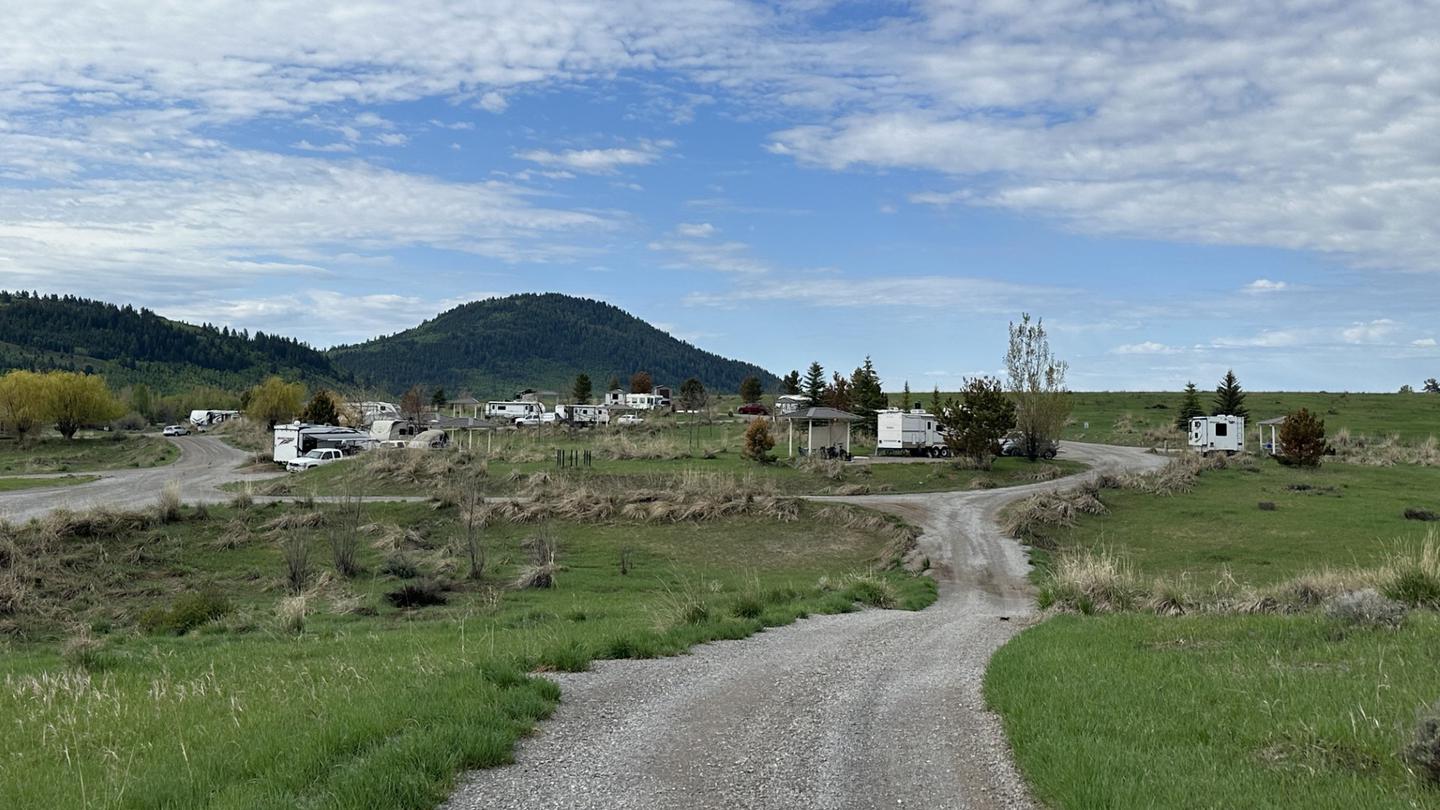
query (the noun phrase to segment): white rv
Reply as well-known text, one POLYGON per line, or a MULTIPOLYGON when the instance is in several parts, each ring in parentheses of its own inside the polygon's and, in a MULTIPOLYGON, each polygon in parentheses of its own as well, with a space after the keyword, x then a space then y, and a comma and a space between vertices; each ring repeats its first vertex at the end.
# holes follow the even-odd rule
POLYGON ((545 408, 542 403, 531 401, 490 401, 485 404, 485 417, 490 418, 497 418, 511 421, 524 417, 541 417, 545 412, 545 408))
POLYGON ((206 427, 239 417, 242 413, 237 410, 192 410, 189 417, 190 423, 196 427, 206 427))
POLYGON ((608 424, 610 420, 608 407, 600 405, 583 404, 565 405, 557 405, 555 413, 557 418, 576 426, 597 425, 608 424))
POLYGON ((368 425, 379 419, 398 419, 400 415, 398 407, 393 403, 381 401, 357 401, 347 403, 347 408, 359 416, 362 424, 368 425))
POLYGON ((663 408, 668 401, 662 396, 653 393, 641 394, 630 393, 625 395, 625 400, 623 404, 628 408, 640 410, 651 410, 663 408))
POLYGON ((912 455, 928 455, 932 457, 949 456, 949 450, 936 417, 923 410, 903 411, 899 409, 888 409, 877 413, 877 454, 894 453, 908 453, 912 455))
POLYGON ((810 406, 810 400, 808 396, 801 394, 785 394, 776 398, 775 405, 775 410, 776 414, 791 414, 810 406))
POLYGON ((1212 452, 1223 452, 1229 455, 1244 451, 1245 417, 1229 415, 1195 417, 1191 419, 1188 445, 1205 456, 1212 452))
POLYGON ((412 421, 395 419, 378 419, 371 423, 369 430, 369 436, 379 443, 401 441, 407 441, 421 431, 412 421))
POLYGON ((276 425, 274 434, 273 461, 283 465, 315 449, 338 449, 348 455, 373 447, 377 443, 370 435, 351 428, 322 425, 313 425, 296 422, 288 425, 276 425))

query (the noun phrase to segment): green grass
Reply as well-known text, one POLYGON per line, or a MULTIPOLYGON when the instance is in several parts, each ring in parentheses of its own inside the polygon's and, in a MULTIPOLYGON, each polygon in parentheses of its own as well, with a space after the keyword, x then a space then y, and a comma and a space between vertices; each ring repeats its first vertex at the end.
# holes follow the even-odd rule
POLYGON ((1059 616, 1026 631, 996 653, 987 672, 986 699, 1000 712, 1022 770, 1040 800, 1051 806, 1071 808, 1114 807, 1218 808, 1240 807, 1353 808, 1440 807, 1440 791, 1411 777, 1398 753, 1414 729, 1416 713, 1440 696, 1440 617, 1416 613, 1400 631, 1343 631, 1320 616, 1209 616, 1170 618, 1129 614, 1098 617, 1059 616))
POLYGON ((1428 524, 1403 518, 1406 507, 1421 507, 1440 513, 1440 468, 1410 466, 1368 467, 1330 462, 1313 471, 1285 467, 1272 460, 1259 463, 1258 473, 1231 469, 1203 472, 1193 492, 1163 498, 1128 490, 1101 492, 1109 514, 1083 517, 1073 529, 1052 529, 1044 538, 1062 548, 1108 549, 1121 553, 1143 577, 1186 578, 1201 583, 1213 580, 1223 566, 1239 581, 1264 585, 1324 567, 1338 568, 1373 565, 1399 544, 1425 537, 1428 524), (1274 503, 1275 511, 1261 511, 1259 502, 1274 503))
POLYGON ((83 472, 116 469, 162 466, 176 460, 180 454, 174 444, 162 438, 115 433, 86 434, 74 439, 48 438, 23 446, 11 441, 0 442, 0 473, 30 473, 83 472))
MULTIPOLYGON (((1246 399, 1252 422, 1283 415, 1303 407, 1320 415, 1330 434, 1347 427, 1353 434, 1381 437, 1395 434, 1408 441, 1418 441, 1440 432, 1440 395, 1306 392, 1248 392, 1246 399)), ((1147 432, 1173 432, 1173 423, 1182 400, 1181 392, 1077 392, 1072 395, 1073 410, 1063 438, 1103 443, 1146 446, 1154 443, 1155 435, 1147 437, 1147 432)), ((1201 390, 1202 407, 1211 408, 1213 393, 1201 390)), ((1174 431, 1170 443, 1183 442, 1184 436, 1174 431)))
POLYGON ((65 475, 57 478, 28 478, 0 477, 0 492, 9 492, 30 489, 68 486, 92 482, 99 479, 95 475, 65 475))
MULTIPOLYGON (((560 544, 557 588, 513 591, 508 586, 526 562, 521 540, 543 529, 501 523, 486 528, 487 577, 467 580, 454 509, 375 503, 363 507, 362 574, 349 582, 330 574, 326 527, 266 531, 267 522, 298 507, 186 509, 184 521, 103 538, 71 538, 47 561, 20 613, 0 617, 11 639, 0 659, 0 807, 430 808, 447 793, 456 772, 508 762, 515 739, 546 715, 558 699, 555 686, 525 673, 586 668, 597 657, 647 657, 679 653, 711 638, 738 638, 810 613, 853 610, 873 587, 869 573, 881 564, 889 538, 886 533, 825 524, 836 512, 804 505, 799 521, 760 518, 664 525, 613 523, 547 527, 560 544), (413 530, 399 544, 422 574, 449 582, 448 605, 406 611, 391 607, 382 596, 402 583, 384 572, 378 539, 413 530), (314 581, 304 633, 283 630, 275 607, 284 599, 279 540, 298 537, 311 543, 313 563, 325 579, 314 581), (171 606, 184 593, 205 592, 234 609, 185 636, 143 635, 135 628, 145 610, 171 606), (58 651, 67 626, 89 626, 96 639, 82 660, 89 672, 65 664, 58 651)), ((935 598, 933 582, 889 571, 874 574, 905 608, 921 608, 935 598)))

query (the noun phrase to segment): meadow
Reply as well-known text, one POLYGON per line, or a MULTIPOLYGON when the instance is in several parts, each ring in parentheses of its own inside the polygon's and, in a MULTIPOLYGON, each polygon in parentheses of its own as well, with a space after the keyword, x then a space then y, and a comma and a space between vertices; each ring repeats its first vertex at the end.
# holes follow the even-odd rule
POLYGON ((336 808, 429 808, 442 799, 460 770, 509 762, 514 741, 554 708, 558 688, 534 673, 584 670, 594 658, 638 658, 678 654, 706 640, 741 637, 814 613, 851 611, 863 606, 919 609, 934 599, 934 584, 896 567, 915 532, 894 520, 857 510, 759 496, 712 477, 703 482, 707 496, 675 486, 661 513, 654 506, 586 521, 510 511, 502 504, 288 504, 185 507, 163 496, 152 513, 58 513, 27 526, 6 528, 0 541, 0 714, 8 719, 0 744, 0 807, 336 808), (687 511, 696 504, 712 504, 717 513, 687 511))
POLYGON ((0 442, 0 473, 48 473, 87 472, 114 469, 161 466, 175 461, 180 454, 174 444, 160 437, 129 434, 118 432, 83 432, 71 441, 56 436, 43 438, 22 445, 12 440, 0 442))

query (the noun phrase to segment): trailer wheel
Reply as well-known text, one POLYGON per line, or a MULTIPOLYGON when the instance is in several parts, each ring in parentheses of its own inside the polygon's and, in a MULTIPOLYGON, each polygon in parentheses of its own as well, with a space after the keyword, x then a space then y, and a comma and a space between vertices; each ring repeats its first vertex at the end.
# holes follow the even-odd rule
POLYGON ((948 458, 952 456, 952 452, 948 446, 944 446, 946 447, 941 447, 939 451, 942 458, 948 458))

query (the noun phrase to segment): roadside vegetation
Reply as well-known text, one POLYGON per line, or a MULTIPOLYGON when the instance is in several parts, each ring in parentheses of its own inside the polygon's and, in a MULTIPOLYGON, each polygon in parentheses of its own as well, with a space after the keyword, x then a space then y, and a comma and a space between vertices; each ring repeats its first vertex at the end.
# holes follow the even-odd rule
POLYGON ((229 506, 187 507, 169 490, 149 510, 64 512, 0 531, 0 712, 10 723, 0 745, 0 806, 433 808, 460 770, 508 762, 514 741, 554 708, 558 690, 531 672, 584 670, 594 658, 638 658, 677 654, 706 639, 737 638, 810 614, 872 606, 917 609, 934 600, 934 582, 901 570, 916 530, 866 511, 755 496, 718 479, 672 485, 649 500, 626 503, 577 496, 537 514, 458 495, 435 503, 252 505, 242 496, 229 506))
POLYGON ((1440 469, 1421 466, 1365 466, 1327 461, 1317 468, 1246 457, 1202 459, 1185 456, 1156 473, 1108 478, 1052 496, 1027 499, 1006 512, 1007 529, 1031 545, 1040 603, 1052 617, 1027 630, 997 653, 986 676, 986 697, 1002 716, 1018 760, 1040 799, 1056 806, 1281 806, 1440 807, 1435 704, 1440 697, 1440 613, 1440 535, 1430 517, 1440 516, 1440 469))
POLYGON ((103 433, 80 433, 76 439, 42 438, 23 444, 0 440, 0 473, 9 474, 82 472, 116 469, 163 466, 177 460, 179 452, 173 443, 158 437, 113 432, 103 433))
POLYGON ((88 483, 98 480, 98 476, 65 474, 60 476, 32 477, 0 477, 0 492, 8 492, 33 489, 70 486, 80 484, 88 483))

